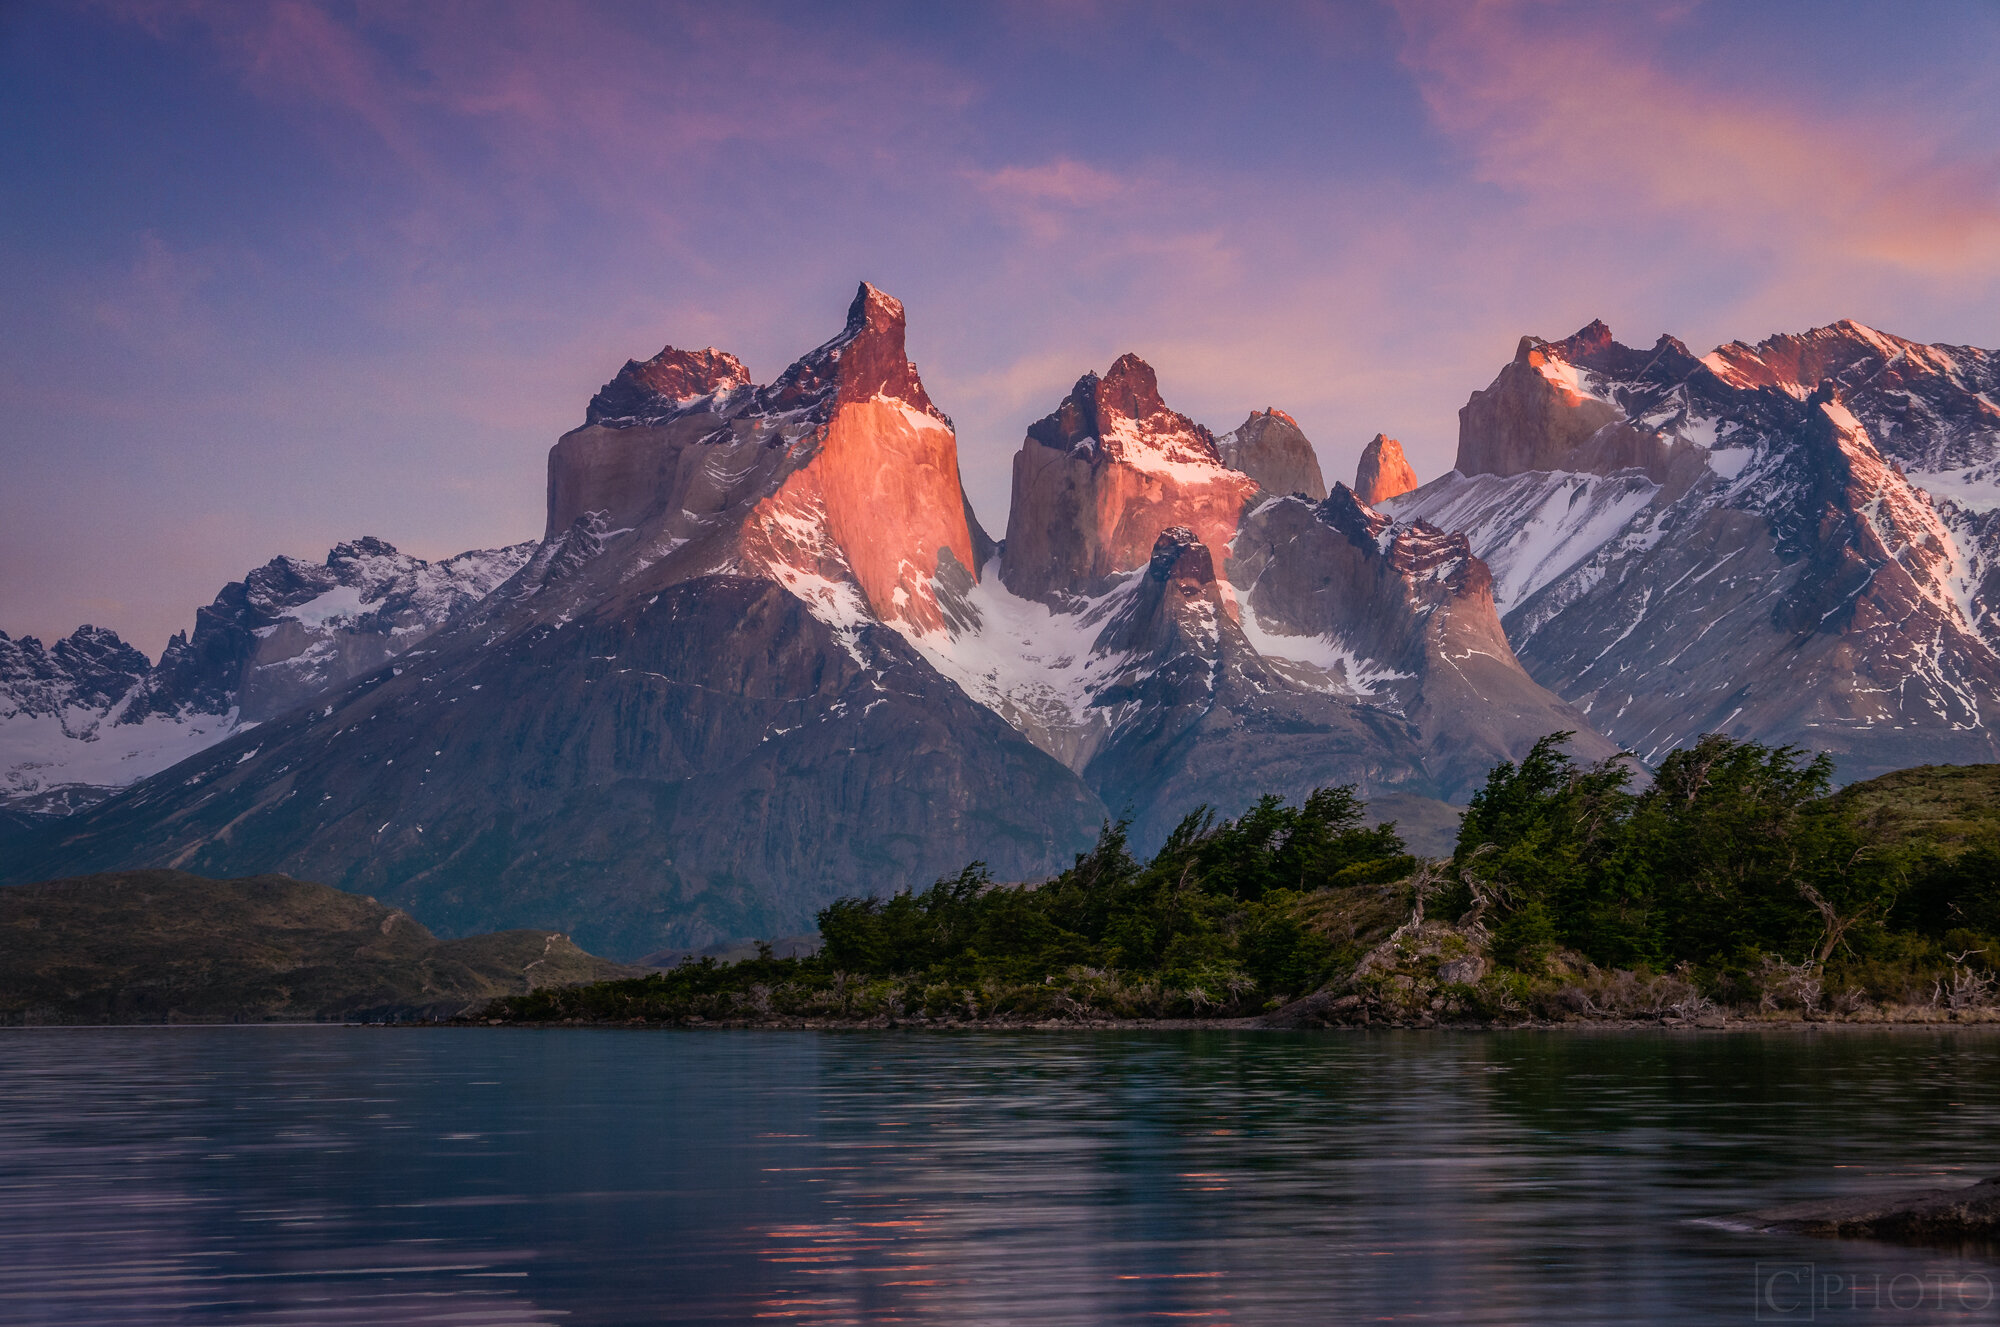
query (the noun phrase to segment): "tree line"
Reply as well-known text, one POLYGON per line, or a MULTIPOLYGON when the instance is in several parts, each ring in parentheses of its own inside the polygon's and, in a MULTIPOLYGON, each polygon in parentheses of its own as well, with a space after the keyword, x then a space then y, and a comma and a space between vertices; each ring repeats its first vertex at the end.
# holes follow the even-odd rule
POLYGON ((1319 788, 1296 806, 1270 795, 1233 820, 1198 807, 1149 856, 1134 853, 1125 822, 1106 823, 1094 847, 1053 878, 1033 884, 996 883, 981 862, 919 890, 836 901, 817 917, 824 947, 811 959, 691 964, 647 979, 516 999, 507 1017, 835 1016, 1042 1017, 1082 1011, 1139 1017, 1260 1012, 1343 981, 1369 953, 1425 920, 1463 934, 1484 953, 1480 989, 1451 994, 1456 1011, 1490 1014, 1585 971, 1672 972, 1721 1001, 1766 1000, 1774 981, 1811 978, 1814 1005, 1825 991, 1907 1003, 1954 980, 1978 994, 2000 946, 2000 857, 1989 844, 1948 856, 1893 841, 1833 788, 1830 758, 1711 734, 1669 755, 1646 781, 1628 757, 1579 766, 1552 733, 1520 760, 1495 766, 1464 814, 1451 858, 1421 862, 1390 823, 1371 827, 1353 787, 1319 788))

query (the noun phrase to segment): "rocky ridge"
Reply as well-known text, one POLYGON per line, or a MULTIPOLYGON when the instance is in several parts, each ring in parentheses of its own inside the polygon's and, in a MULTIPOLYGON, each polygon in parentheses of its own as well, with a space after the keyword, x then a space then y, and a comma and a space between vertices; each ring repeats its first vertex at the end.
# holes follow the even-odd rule
MULTIPOLYGON (((634 953, 800 929, 833 896, 903 888, 983 858, 1001 878, 1033 878, 1065 863, 1110 812, 1128 810, 1142 847, 1201 801, 1234 815, 1259 794, 1354 782, 1378 808, 1443 808, 1549 730, 1571 729, 1586 761, 1630 744, 1648 756, 1709 727, 1905 765, 1904 746, 1986 741, 1984 516, 1916 487, 1873 435, 1901 390, 1939 421, 1977 420, 1984 351, 1903 357, 1899 389, 1841 359, 1852 384, 1798 382, 1793 355, 1771 352, 1770 383, 1737 351, 1720 370, 1670 338, 1635 351, 1597 324, 1562 343, 1532 339, 1462 414, 1458 471, 1375 503, 1343 484, 1321 497, 1310 443, 1283 412, 1267 408, 1221 439, 1167 404, 1153 370, 1133 354, 1084 377, 1021 441, 1006 543, 989 541, 962 494, 955 432, 906 355, 902 305, 864 284, 838 333, 761 386, 726 352, 668 350, 624 366, 550 452, 547 532, 484 597, 457 604, 417 650, 376 658, 270 719, 40 838, 9 879, 147 862, 223 875, 278 868, 393 900, 448 932, 555 921, 604 951, 634 953)), ((252 695, 282 696, 283 614, 335 591, 289 565, 250 579, 184 643, 279 640, 252 695)), ((60 666, 81 695, 115 690, 132 661, 95 636, 71 642, 60 666)), ((1384 436, 1356 478, 1378 492, 1404 483, 1384 436)), ((1902 454, 1977 459, 1977 430, 1933 451, 1909 425, 1902 454)))
POLYGON ((253 726, 363 674, 414 647, 452 617, 477 603, 526 561, 532 544, 464 553, 435 563, 413 557, 378 539, 365 538, 335 546, 322 564, 280 556, 227 586, 197 613, 193 632, 176 633, 157 664, 109 631, 87 625, 47 649, 34 637, 13 640, 0 633, 0 803, 38 813, 64 813, 100 799, 110 790, 166 768, 237 731, 253 726))
POLYGON ((1975 478, 2000 452, 2000 413, 1992 408, 1988 352, 1918 345, 1849 323, 1699 356, 1668 335, 1646 350, 1623 346, 1598 322, 1559 343, 1524 337, 1512 362, 1462 410, 1457 470, 1387 504, 1393 514, 1463 530, 1492 569, 1508 635, 1535 679, 1574 701, 1601 729, 1650 760, 1704 730, 1834 751, 1844 780, 1926 761, 1987 762, 2000 755, 1988 718, 2000 696, 2000 638, 1994 631, 1997 484, 1975 478), (1948 468, 1953 483, 1928 491, 1904 463, 1948 468))
POLYGON ((990 543, 971 518, 958 483, 954 434, 905 355, 901 305, 863 285, 841 331, 765 386, 743 385, 719 352, 654 378, 673 384, 626 416, 596 409, 550 452, 550 531, 514 575, 400 668, 378 669, 318 707, 293 711, 70 823, 20 874, 53 874, 47 863, 163 862, 218 875, 277 868, 393 900, 449 933, 563 917, 597 949, 634 954, 745 935, 797 933, 837 894, 889 890, 985 859, 999 872, 1025 877, 1088 845, 1105 808, 1073 775, 927 666, 902 633, 942 629, 951 595, 973 585, 990 543))
MULTIPOLYGON (((1373 512, 1342 487, 1323 502, 1271 493, 1275 484, 1317 482, 1310 445, 1282 413, 1265 411, 1234 435, 1235 470, 1209 431, 1166 406, 1152 370, 1134 355, 1084 379, 1024 440, 1005 549, 987 539, 962 496, 954 430, 906 356, 902 305, 864 284, 840 332, 762 386, 722 351, 674 351, 627 364, 550 452, 548 531, 515 573, 414 651, 61 825, 19 868, 18 878, 149 861, 221 876, 276 868, 392 900, 449 933, 557 919, 595 949, 627 954, 800 929, 833 896, 899 889, 982 859, 1002 878, 1034 878, 1088 845, 1111 806, 1132 808, 1135 835, 1153 836, 1199 800, 1233 814, 1257 795, 1348 782, 1430 807, 1462 794, 1485 748, 1515 753, 1553 727, 1588 728, 1517 669, 1496 628, 1485 570, 1460 539, 1373 512), (1452 736, 1469 649, 1510 678, 1521 703, 1469 744, 1452 736)), ((1610 749, 1586 732, 1586 756, 1610 749)))
POLYGON ((1514 757, 1547 731, 1573 730, 1583 759, 1613 752, 1578 712, 1537 686, 1516 663, 1497 622, 1487 571, 1465 544, 1428 525, 1393 522, 1340 485, 1320 502, 1278 484, 1320 485, 1310 443, 1283 412, 1262 411, 1219 445, 1202 427, 1166 406, 1150 366, 1126 354, 1102 377, 1085 375, 1057 410, 1031 426, 1014 463, 1014 498, 997 574, 970 586, 947 631, 914 634, 910 641, 938 669, 1080 776, 1107 805, 1131 807, 1137 841, 1155 842, 1188 807, 1207 801, 1232 814, 1264 791, 1302 797, 1319 785, 1355 783, 1382 806, 1463 800, 1495 761, 1514 757), (1264 480, 1225 465, 1229 458, 1262 467, 1264 480))

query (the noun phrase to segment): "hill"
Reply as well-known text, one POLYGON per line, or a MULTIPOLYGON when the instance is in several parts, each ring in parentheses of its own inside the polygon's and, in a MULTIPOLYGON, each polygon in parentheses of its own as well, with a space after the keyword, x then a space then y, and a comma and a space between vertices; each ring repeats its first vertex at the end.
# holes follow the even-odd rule
POLYGON ((94 875, 0 889, 0 1024, 359 1020, 447 1016, 489 999, 552 986, 609 979, 635 971, 583 952, 561 934, 523 929, 442 942, 407 914, 361 896, 275 874, 220 881, 168 869, 94 875))
POLYGON ((1953 858, 1976 848, 2000 848, 2000 764, 1959 766, 1920 766, 1893 772, 1846 788, 1841 795, 1870 826, 1878 842, 1901 844, 1953 858))

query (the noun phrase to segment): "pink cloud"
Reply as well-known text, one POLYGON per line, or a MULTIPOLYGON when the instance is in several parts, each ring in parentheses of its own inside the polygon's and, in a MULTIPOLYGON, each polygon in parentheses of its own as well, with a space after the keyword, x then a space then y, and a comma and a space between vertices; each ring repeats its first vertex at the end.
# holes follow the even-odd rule
POLYGON ((1843 278, 1849 261, 1885 264, 1917 277, 1942 280, 2000 275, 2000 155, 1953 161, 1933 127, 1824 105, 1804 105, 1670 71, 1640 46, 1678 17, 1673 10, 1611 31, 1592 23, 1606 11, 1576 11, 1539 0, 1492 0, 1471 6, 1426 0, 1397 0, 1409 38, 1403 55, 1438 126, 1472 155, 1477 176, 1523 196, 1544 213, 1628 221, 1662 214, 1691 224, 1720 243, 1768 245, 1787 254, 1789 265, 1843 278))

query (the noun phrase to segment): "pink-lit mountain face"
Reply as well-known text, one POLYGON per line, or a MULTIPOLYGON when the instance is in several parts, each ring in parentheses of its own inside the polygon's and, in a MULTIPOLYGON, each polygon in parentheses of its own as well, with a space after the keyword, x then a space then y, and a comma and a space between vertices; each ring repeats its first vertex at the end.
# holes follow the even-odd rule
MULTIPOLYGON (((277 869, 391 899, 446 931, 557 925, 597 950, 628 953, 803 930, 832 897, 917 886, 980 858, 1003 878, 1030 878, 1064 865, 1115 808, 1144 846, 1201 802, 1233 815, 1261 795, 1351 783, 1430 845, 1490 768, 1558 729, 1586 761, 1631 745, 1649 757, 1710 728, 1834 749, 1849 773, 1937 758, 1990 758, 1992 509, 1979 486, 1993 453, 1991 355, 1908 343, 1847 325, 1698 358, 1670 339, 1633 351, 1597 325, 1562 343, 1533 340, 1464 408, 1458 471, 1420 487, 1392 441, 1378 435, 1351 487, 1325 488, 1311 445, 1288 415, 1267 407, 1219 438, 1169 405, 1153 370, 1134 354, 1082 379, 1021 439, 1006 541, 990 541, 963 497, 955 431, 906 355, 902 305, 863 285, 840 332, 761 386, 726 352, 667 350, 624 367, 550 451, 545 538, 514 553, 499 584, 455 601, 394 654, 300 635, 332 595, 390 604, 328 570, 271 569, 244 592, 261 614, 190 640, 256 642, 230 703, 265 695, 262 723, 28 839, 8 879, 160 863, 222 876, 277 869), (271 667, 322 655, 347 659, 279 694, 271 667), (1956 497, 1922 490, 1917 475, 1954 475, 1956 497)), ((22 696, 65 693, 84 706, 168 692, 112 641, 87 633, 49 650, 0 639, 0 662, 22 696)))
POLYGON ((495 915, 563 928, 619 953, 809 928, 814 911, 840 894, 883 892, 957 870, 975 857, 1016 878, 1049 868, 1090 842, 1105 808, 1073 774, 929 667, 904 636, 944 630, 939 587, 967 587, 993 545, 971 520, 958 483, 954 433, 904 354, 902 306, 864 285, 840 332, 765 385, 748 384, 727 355, 669 352, 622 372, 550 454, 548 533, 515 574, 423 648, 72 820, 20 874, 52 875, 86 860, 166 860, 221 875, 243 860, 396 900, 445 930, 480 930, 495 915))
POLYGON ((1845 779, 1924 762, 1984 762, 2000 758, 1990 721, 2000 703, 2000 626, 1993 618, 2000 495, 2000 367, 1986 350, 1917 344, 1846 322, 1698 357, 1670 336, 1643 350, 1622 346, 1598 323, 1559 343, 1524 338, 1514 360, 1462 409, 1457 471, 1387 504, 1392 512, 1462 530, 1492 567, 1508 633, 1532 675, 1582 708, 1598 727, 1650 760, 1706 730, 1835 752, 1845 779))
POLYGON ((1555 728, 1578 728, 1584 755, 1610 751, 1573 710, 1529 680, 1505 646, 1482 565, 1461 540, 1424 525, 1398 525, 1341 487, 1325 499, 1311 445, 1283 412, 1263 410, 1221 441, 1165 404, 1152 369, 1134 355, 1084 379, 1022 442, 1005 549, 982 531, 959 485, 955 432, 906 355, 901 304, 863 285, 840 333, 761 386, 726 352, 667 350, 623 368, 549 454, 547 533, 503 584, 391 667, 329 690, 69 822, 25 875, 151 860, 214 873, 280 869, 396 900, 445 929, 556 923, 603 949, 637 952, 743 934, 799 931, 832 896, 906 887, 981 858, 1010 878, 1052 870, 1089 842, 1109 807, 1130 807, 1142 840, 1205 800, 1232 814, 1258 795, 1346 782, 1417 812, 1466 795, 1486 767, 1555 728), (1469 715, 1480 686, 1503 699, 1469 715))
POLYGON ((1408 462, 1398 441, 1378 433, 1365 448, 1358 463, 1355 490, 1365 503, 1380 504, 1420 487, 1415 471, 1408 462))

